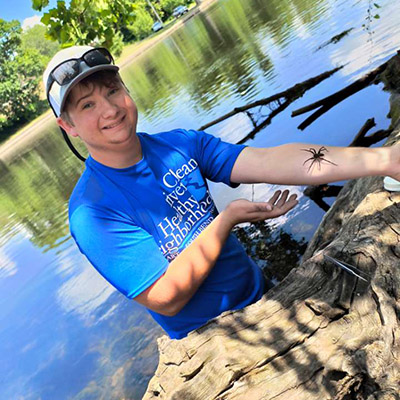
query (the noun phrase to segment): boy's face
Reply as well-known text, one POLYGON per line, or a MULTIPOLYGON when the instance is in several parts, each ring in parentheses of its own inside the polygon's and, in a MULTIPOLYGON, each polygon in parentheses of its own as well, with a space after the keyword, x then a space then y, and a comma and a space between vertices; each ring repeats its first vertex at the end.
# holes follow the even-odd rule
POLYGON ((109 87, 90 82, 86 85, 78 84, 71 90, 67 102, 66 110, 70 118, 69 122, 61 118, 57 118, 57 123, 70 135, 76 137, 80 137, 87 147, 90 153, 94 156, 106 156, 110 152, 116 152, 126 150, 126 146, 134 141, 136 137, 137 115, 137 107, 121 82, 115 82, 109 87))

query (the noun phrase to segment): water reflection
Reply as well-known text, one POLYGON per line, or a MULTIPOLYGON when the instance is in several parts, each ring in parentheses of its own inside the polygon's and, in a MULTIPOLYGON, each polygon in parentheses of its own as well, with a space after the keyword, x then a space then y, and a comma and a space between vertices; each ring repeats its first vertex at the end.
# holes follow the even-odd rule
MULTIPOLYGON (((0 162, 0 318, 2 326, 0 333, 0 397, 6 399, 103 399, 140 398, 157 362, 155 338, 162 333, 142 308, 119 295, 95 271, 78 252, 69 235, 67 223, 67 201, 84 165, 71 154, 63 140, 54 122, 45 125, 30 146, 31 150, 0 162)), ((122 74, 140 109, 139 130, 154 132, 178 127, 196 128, 238 106, 283 90, 340 64, 347 65, 339 73, 310 91, 293 106, 298 108, 331 93, 393 54, 400 37, 400 29, 397 23, 400 13, 400 2, 380 1, 381 19, 372 21, 369 31, 361 26, 365 22, 367 3, 358 1, 298 0, 219 0, 207 11, 191 19, 179 30, 136 60, 122 74), (350 28, 355 29, 339 43, 316 50, 333 36, 350 28)), ((295 128, 302 120, 290 118, 291 107, 275 118, 271 125, 247 143, 256 146, 273 146, 292 141, 347 145, 368 117, 375 117, 378 129, 387 127, 388 95, 375 85, 348 99, 301 133, 295 128)), ((287 231, 286 244, 297 243, 294 253, 297 258, 301 252, 302 238, 309 239, 324 213, 302 196, 302 188, 292 188, 300 195, 300 204, 291 214, 273 222, 287 231)), ((220 210, 234 198, 241 197, 265 201, 277 187, 266 185, 243 185, 235 190, 219 185, 210 186, 220 210)), ((252 127, 247 117, 239 115, 212 128, 211 132, 227 141, 238 142, 252 127)))

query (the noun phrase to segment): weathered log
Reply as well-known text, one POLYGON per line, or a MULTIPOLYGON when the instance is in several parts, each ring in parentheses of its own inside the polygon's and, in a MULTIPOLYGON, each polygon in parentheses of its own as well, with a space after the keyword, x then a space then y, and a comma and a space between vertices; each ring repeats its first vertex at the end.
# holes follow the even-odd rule
POLYGON ((145 399, 296 399, 345 399, 349 392, 357 393, 361 398, 396 399, 400 390, 400 350, 399 309, 400 291, 400 197, 382 190, 382 179, 374 178, 350 184, 340 201, 348 206, 338 216, 335 208, 328 214, 323 229, 325 243, 324 252, 351 263, 373 276, 371 286, 359 281, 325 262, 321 252, 314 253, 317 243, 312 241, 309 251, 310 257, 297 269, 292 271, 285 280, 257 303, 239 311, 225 313, 180 341, 170 340, 164 337, 159 340, 160 362, 155 376, 150 383, 145 399))
MULTIPOLYGON (((227 312, 180 340, 171 340, 164 336, 158 342, 160 355, 159 366, 147 389, 144 400, 166 399, 181 400, 270 400, 347 400, 354 399, 399 400, 400 388, 400 194, 383 190, 382 177, 370 177, 348 182, 326 215, 309 244, 300 267, 291 270, 287 277, 258 302, 241 310, 227 312), (363 282, 339 269, 325 259, 324 253, 356 266, 371 277, 370 282, 363 282)), ((397 123, 388 143, 400 142, 400 124, 397 123)), ((391 110, 391 116, 399 113, 391 110)))

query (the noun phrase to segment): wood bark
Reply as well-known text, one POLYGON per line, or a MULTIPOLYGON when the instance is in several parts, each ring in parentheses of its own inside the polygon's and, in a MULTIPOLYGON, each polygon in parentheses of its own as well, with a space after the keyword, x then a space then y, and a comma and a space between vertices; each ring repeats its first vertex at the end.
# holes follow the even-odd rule
MULTIPOLYGON (((226 312, 180 340, 171 340, 164 336, 158 341, 160 357, 158 368, 148 387, 144 400, 168 399, 173 400, 352 400, 395 400, 400 398, 400 192, 394 193, 383 190, 383 177, 371 177, 351 181, 345 185, 335 203, 327 213, 309 244, 300 267, 293 269, 282 282, 256 303, 242 310, 226 312), (349 263, 370 275, 370 282, 364 282, 336 267, 324 258, 324 253, 349 263)), ((400 124, 395 124, 388 143, 400 142, 400 124)), ((400 115, 400 96, 397 96, 397 112, 394 107, 390 115, 400 115)))

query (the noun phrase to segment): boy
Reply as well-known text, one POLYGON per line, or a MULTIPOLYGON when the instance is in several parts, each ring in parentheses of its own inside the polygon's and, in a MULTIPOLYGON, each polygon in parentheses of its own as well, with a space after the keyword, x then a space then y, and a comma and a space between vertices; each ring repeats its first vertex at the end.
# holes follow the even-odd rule
POLYGON ((237 223, 259 221, 284 215, 297 204, 296 196, 279 191, 266 203, 254 203, 243 199, 234 201, 218 214, 207 187, 206 179, 225 183, 234 187, 241 183, 270 183, 294 185, 318 184, 370 175, 387 175, 400 179, 400 147, 370 149, 327 147, 299 144, 289 144, 273 148, 261 149, 229 144, 205 133, 179 129, 154 135, 136 132, 137 110, 119 75, 111 55, 106 49, 75 45, 56 54, 43 74, 48 100, 57 118, 58 125, 70 136, 80 138, 89 151, 86 167, 71 196, 69 207, 70 230, 81 251, 101 274, 123 294, 144 305, 171 338, 180 338, 227 310, 242 308, 260 299, 266 288, 262 273, 230 232, 237 223))

